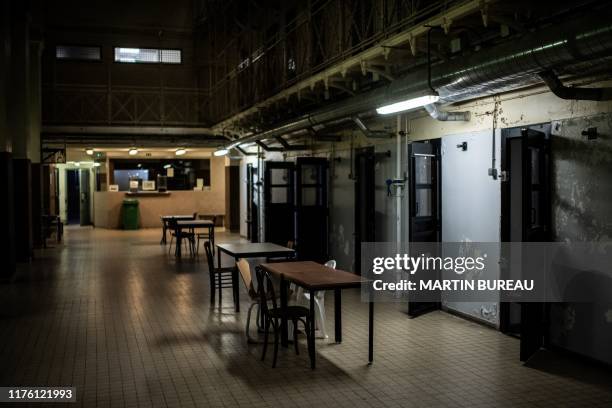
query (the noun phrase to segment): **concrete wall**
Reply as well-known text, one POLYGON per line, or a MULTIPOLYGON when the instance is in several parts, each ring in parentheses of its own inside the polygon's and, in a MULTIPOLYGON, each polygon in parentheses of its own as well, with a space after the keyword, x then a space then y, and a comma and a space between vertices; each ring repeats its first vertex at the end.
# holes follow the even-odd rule
MULTIPOLYGON (((597 242, 608 243, 612 241, 612 113, 568 119, 553 123, 551 141, 552 145, 553 219, 553 230, 554 240, 568 242, 597 242), (595 140, 587 140, 580 132, 590 127, 596 127, 599 137, 595 140)), ((553 344, 590 357, 612 364, 612 301, 607 304, 569 303, 552 305, 551 310, 550 337, 553 344)))

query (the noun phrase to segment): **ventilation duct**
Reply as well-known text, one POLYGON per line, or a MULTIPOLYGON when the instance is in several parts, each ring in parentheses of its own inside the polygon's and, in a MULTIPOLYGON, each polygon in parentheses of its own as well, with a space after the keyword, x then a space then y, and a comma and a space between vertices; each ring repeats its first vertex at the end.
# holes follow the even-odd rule
POLYGON ((452 112, 440 111, 436 104, 429 104, 422 106, 429 114, 433 119, 440 121, 470 121, 470 111, 456 112, 452 112))
MULTIPOLYGON (((432 66, 431 71, 431 85, 439 93, 441 103, 459 102, 541 83, 539 73, 557 68, 563 68, 612 55, 612 19, 608 16, 602 15, 564 22, 538 31, 525 34, 520 40, 511 41, 476 52, 470 56, 462 57, 432 66)), ((291 133, 331 121, 342 119, 350 119, 360 113, 367 112, 378 106, 406 99, 429 88, 427 78, 427 70, 423 69, 406 75, 382 87, 303 116, 274 128, 247 136, 233 142, 230 146, 291 133)))
POLYGON ((562 99, 600 101, 612 99, 612 88, 588 88, 570 87, 564 86, 558 77, 551 71, 540 72, 539 75, 549 88, 553 94, 562 99))

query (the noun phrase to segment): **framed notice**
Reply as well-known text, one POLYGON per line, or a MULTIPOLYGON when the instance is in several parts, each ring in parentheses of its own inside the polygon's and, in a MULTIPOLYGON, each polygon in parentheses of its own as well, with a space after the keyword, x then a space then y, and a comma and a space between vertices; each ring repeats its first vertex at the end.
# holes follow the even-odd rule
POLYGON ((119 190, 119 185, 117 184, 113 184, 109 185, 108 191, 113 192, 118 192, 119 190))

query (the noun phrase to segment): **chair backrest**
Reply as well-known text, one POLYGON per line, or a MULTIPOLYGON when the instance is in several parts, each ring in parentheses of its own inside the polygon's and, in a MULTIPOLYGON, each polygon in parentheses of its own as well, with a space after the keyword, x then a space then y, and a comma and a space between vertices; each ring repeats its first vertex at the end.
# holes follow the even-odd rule
POLYGON ((327 267, 334 269, 336 269, 336 260, 330 260, 323 264, 327 267))
POLYGON ((214 261, 211 245, 210 241, 205 241, 204 246, 206 254, 208 264, 209 268, 209 273, 212 273, 211 274, 215 272, 214 261))
POLYGON ((267 313, 269 309, 268 305, 268 301, 271 301, 273 309, 277 309, 276 299, 274 286, 271 278, 269 273, 264 270, 261 266, 256 266, 256 273, 258 284, 258 291, 260 299, 261 308, 264 313, 267 313))
POLYGON ((252 279, 252 275, 250 265, 246 259, 240 259, 236 263, 238 269, 242 279, 247 289, 249 295, 253 300, 257 298, 257 293, 254 288, 252 279))

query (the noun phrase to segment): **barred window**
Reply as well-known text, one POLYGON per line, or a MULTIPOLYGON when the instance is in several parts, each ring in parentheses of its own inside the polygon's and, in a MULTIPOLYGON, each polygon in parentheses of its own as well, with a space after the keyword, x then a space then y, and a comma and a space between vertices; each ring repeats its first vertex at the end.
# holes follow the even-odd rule
POLYGON ((57 45, 56 48, 56 58, 64 60, 73 60, 96 61, 101 61, 101 47, 97 46, 77 46, 57 45))
POLYGON ((114 58, 115 62, 130 63, 151 63, 174 64, 179 64, 182 62, 181 57, 181 50, 171 49, 132 48, 126 47, 116 47, 114 50, 114 58))

